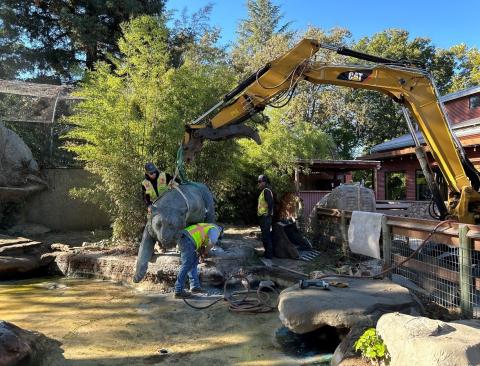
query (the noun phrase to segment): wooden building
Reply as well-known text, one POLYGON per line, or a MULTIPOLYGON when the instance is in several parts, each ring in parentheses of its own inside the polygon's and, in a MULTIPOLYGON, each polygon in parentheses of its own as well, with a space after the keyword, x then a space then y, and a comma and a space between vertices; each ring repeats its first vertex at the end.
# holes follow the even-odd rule
MULTIPOLYGON (((377 160, 381 162, 381 168, 376 172, 375 187, 377 200, 430 200, 430 194, 414 151, 414 143, 411 135, 407 134, 375 146, 371 149, 370 153, 360 158, 366 160, 377 160)), ((443 96, 441 100, 444 104, 453 131, 464 147, 468 157, 479 170, 480 166, 480 85, 443 96)), ((427 148, 428 156, 442 191, 446 198, 447 189, 440 172, 427 148)), ((417 135, 421 143, 425 144, 422 134, 418 130, 417 135)))

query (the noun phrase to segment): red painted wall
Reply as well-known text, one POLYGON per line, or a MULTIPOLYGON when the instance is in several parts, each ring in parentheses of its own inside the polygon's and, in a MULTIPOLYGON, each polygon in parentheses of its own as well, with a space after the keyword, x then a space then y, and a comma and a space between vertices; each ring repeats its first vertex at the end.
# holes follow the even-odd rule
MULTIPOLYGON (((405 172, 407 179, 407 187, 406 200, 416 200, 416 192, 415 181, 416 171, 421 169, 417 159, 414 154, 404 156, 395 158, 389 158, 382 160, 381 169, 376 172, 377 176, 376 200, 386 200, 385 183, 385 174, 388 172, 405 172)), ((480 170, 480 147, 472 146, 465 148, 468 158, 472 160, 477 169, 480 170)), ((430 165, 434 163, 434 161, 429 154, 430 165)))
POLYGON ((454 124, 469 120, 471 119, 480 117, 480 107, 472 109, 469 108, 469 98, 474 95, 480 95, 480 93, 476 93, 478 94, 473 94, 469 96, 457 99, 444 103, 446 111, 447 111, 450 122, 454 124))

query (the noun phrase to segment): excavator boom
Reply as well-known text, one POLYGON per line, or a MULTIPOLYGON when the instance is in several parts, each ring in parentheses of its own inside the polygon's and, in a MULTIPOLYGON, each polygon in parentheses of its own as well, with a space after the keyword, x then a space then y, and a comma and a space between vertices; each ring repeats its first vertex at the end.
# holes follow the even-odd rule
MULTIPOLYGON (((201 141, 205 139, 219 139, 240 136, 250 137, 259 143, 259 138, 254 129, 242 123, 269 105, 292 97, 296 86, 302 80, 316 84, 327 84, 378 91, 387 95, 402 105, 410 130, 414 135, 414 130, 408 119, 407 108, 415 118, 433 157, 445 178, 452 193, 447 210, 437 191, 430 185, 437 205, 444 217, 447 213, 463 222, 474 223, 478 214, 471 207, 473 202, 480 202, 480 182, 478 174, 466 157, 461 145, 452 132, 433 80, 426 71, 412 65, 358 52, 344 48, 337 48, 323 45, 314 40, 304 39, 288 52, 265 66, 244 81, 213 108, 188 127, 182 144, 188 161, 201 147, 201 141), (359 58, 377 63, 373 65, 335 65, 312 61, 312 57, 321 47, 328 48, 341 54, 359 58), (214 138, 207 137, 213 134, 214 138)), ((429 169, 421 146, 417 144, 417 155, 421 162, 422 168, 429 169)))

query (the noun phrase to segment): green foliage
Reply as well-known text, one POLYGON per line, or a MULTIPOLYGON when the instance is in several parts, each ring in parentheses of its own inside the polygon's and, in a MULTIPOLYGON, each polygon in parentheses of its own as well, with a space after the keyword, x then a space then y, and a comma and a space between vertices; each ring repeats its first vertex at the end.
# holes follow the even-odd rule
MULTIPOLYGON (((224 94, 231 85, 232 79, 224 63, 210 63, 193 51, 186 52, 183 65, 174 69, 169 65, 168 31, 163 20, 147 16, 136 18, 123 26, 124 37, 119 43, 119 48, 124 57, 110 59, 116 66, 113 72, 109 64, 102 62, 96 63, 96 70, 88 72, 77 94, 84 99, 77 107, 74 115, 68 118, 68 122, 77 126, 65 136, 71 140, 66 147, 77 154, 79 160, 85 162, 85 168, 99 177, 100 182, 87 189, 78 189, 73 193, 77 196, 97 203, 111 214, 115 236, 126 239, 135 239, 145 221, 145 208, 141 198, 140 184, 143 177, 143 166, 146 161, 153 161, 168 172, 173 173, 177 148, 183 134, 184 125, 211 105, 212 101, 224 94)), ((213 163, 199 172, 203 182, 206 176, 220 174, 220 170, 213 163)), ((211 44, 204 44, 194 49, 213 48, 211 44)), ((192 170, 198 169, 193 165, 192 170)))
POLYGON ((241 144, 243 148, 243 165, 255 169, 257 175, 265 173, 270 179, 278 195, 284 192, 292 190, 293 177, 296 159, 316 158, 320 159, 329 157, 332 146, 330 138, 322 131, 311 124, 302 120, 295 120, 285 119, 285 110, 269 110, 268 115, 270 120, 266 127, 259 133, 262 140, 262 145, 256 145, 253 141, 247 140, 242 140, 241 144))
POLYGON ((388 353, 385 345, 382 339, 378 335, 375 328, 368 328, 360 337, 354 344, 355 351, 360 351, 363 357, 370 360, 374 365, 378 365, 379 361, 388 357, 388 353))
POLYGON ((451 48, 451 52, 455 55, 457 72, 454 77, 451 84, 450 92, 453 92, 470 87, 480 85, 480 51, 476 48, 468 48, 464 43, 451 48))
POLYGON ((394 200, 402 200, 406 199, 406 174, 403 172, 390 172, 386 174, 386 198, 394 200))
POLYGON ((0 58, 7 58, 6 65, 0 65, 0 76, 11 75, 19 76, 21 72, 30 74, 39 80, 62 81, 72 81, 82 75, 85 67, 91 69, 97 60, 107 60, 107 53, 119 54, 117 39, 122 36, 121 23, 142 14, 159 15, 163 12, 164 0, 83 0, 75 1, 55 0, 45 1, 3 0, 0 6, 0 22, 2 26, 0 33, 0 58))
POLYGON ((293 33, 288 30, 291 22, 282 23, 284 15, 281 12, 280 6, 276 5, 270 0, 247 0, 246 4, 248 16, 240 21, 237 31, 238 37, 232 53, 232 57, 235 67, 243 77, 253 72, 266 63, 286 51, 289 47, 281 47, 290 41, 293 33))
MULTIPOLYGON (((455 65, 453 54, 436 48, 429 39, 419 37, 411 39, 408 31, 396 29, 389 29, 369 37, 364 37, 356 43, 354 48, 360 51, 396 60, 407 60, 414 61, 423 66, 432 74, 441 93, 445 93, 450 87, 455 65)), ((352 119, 358 122, 359 132, 356 139, 356 144, 368 148, 408 132, 404 118, 399 106, 392 99, 377 92, 357 89, 349 91, 347 99, 352 103, 352 111, 360 111, 352 119)))

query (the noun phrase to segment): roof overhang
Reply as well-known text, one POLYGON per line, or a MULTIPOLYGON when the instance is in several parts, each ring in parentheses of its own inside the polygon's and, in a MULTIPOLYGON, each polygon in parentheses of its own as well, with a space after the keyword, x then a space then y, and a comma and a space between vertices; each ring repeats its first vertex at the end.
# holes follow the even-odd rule
POLYGON ((381 161, 371 160, 331 160, 309 159, 297 159, 295 163, 299 166, 304 166, 315 169, 331 169, 347 171, 357 170, 376 169, 380 169, 381 161))

